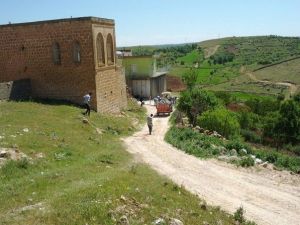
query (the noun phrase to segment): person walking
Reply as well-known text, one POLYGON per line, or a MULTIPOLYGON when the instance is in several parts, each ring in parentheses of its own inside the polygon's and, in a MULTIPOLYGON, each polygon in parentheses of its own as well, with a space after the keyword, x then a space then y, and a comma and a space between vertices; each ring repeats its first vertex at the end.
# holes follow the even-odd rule
POLYGON ((83 96, 83 102, 84 106, 86 109, 86 111, 82 114, 90 116, 90 102, 92 94, 91 92, 83 96))
POLYGON ((149 135, 151 135, 153 126, 153 114, 150 114, 147 118, 147 123, 149 131, 149 135))

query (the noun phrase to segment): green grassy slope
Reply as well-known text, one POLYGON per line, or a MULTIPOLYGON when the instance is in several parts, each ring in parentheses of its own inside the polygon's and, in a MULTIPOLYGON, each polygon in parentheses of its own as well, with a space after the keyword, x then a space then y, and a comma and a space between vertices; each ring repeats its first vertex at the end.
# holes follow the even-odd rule
POLYGON ((0 102, 0 135, 4 138, 0 138, 0 147, 16 147, 30 157, 31 161, 8 162, 0 170, 0 225, 39 224, 59 225, 64 224, 76 225, 89 224, 114 225, 122 215, 127 215, 130 224, 150 224, 156 219, 161 217, 167 220, 172 217, 182 220, 186 225, 201 224, 206 221, 210 224, 234 224, 233 217, 222 212, 217 208, 201 208, 197 198, 180 187, 154 172, 145 165, 137 164, 125 150, 120 138, 132 134, 135 129, 131 121, 143 121, 144 113, 141 107, 132 105, 125 113, 126 115, 122 117, 92 113, 90 119, 94 125, 84 124, 82 120, 81 109, 74 106, 36 103, 32 102, 0 102), (102 129, 102 134, 97 133, 95 127, 102 129), (24 132, 23 128, 28 128, 29 132, 24 132), (42 153, 43 157, 36 157, 42 153))
POLYGON ((300 84, 300 59, 296 59, 291 61, 282 63, 277 65, 259 70, 254 73, 257 78, 263 80, 268 80, 274 82, 289 82, 294 83, 298 85, 300 84))

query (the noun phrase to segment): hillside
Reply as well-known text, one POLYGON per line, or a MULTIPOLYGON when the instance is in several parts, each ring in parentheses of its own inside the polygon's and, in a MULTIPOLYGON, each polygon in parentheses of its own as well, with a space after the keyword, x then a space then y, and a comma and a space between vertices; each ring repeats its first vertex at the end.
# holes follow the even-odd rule
POLYGON ((121 138, 132 134, 143 120, 145 113, 141 107, 133 104, 120 116, 104 115, 95 113, 91 113, 90 123, 83 123, 82 109, 59 102, 0 102, 0 203, 0 224, 18 225, 43 224, 55 225, 66 224, 97 224, 114 225, 123 220, 130 222, 124 224, 151 224, 160 218, 169 222, 173 218, 179 218, 185 225, 203 223, 215 224, 220 223, 226 225, 234 224, 234 217, 223 212, 218 208, 209 207, 196 197, 166 178, 159 175, 147 166, 136 162, 130 154, 126 152, 121 138), (3 161, 7 156, 16 159, 22 155, 23 159, 3 161))
POLYGON ((263 80, 268 80, 274 82, 288 82, 300 85, 300 59, 296 59, 294 60, 293 60, 276 65, 259 70, 254 72, 255 75, 258 79, 263 80))
MULTIPOLYGON (((255 69, 268 65, 276 64, 286 60, 300 56, 300 38, 272 36, 259 36, 255 37, 235 37, 211 40, 200 42, 199 45, 205 55, 205 59, 197 58, 200 62, 200 66, 194 69, 198 75, 197 82, 205 88, 217 91, 230 91, 237 92, 254 93, 266 95, 274 95, 283 94, 288 96, 297 92, 297 86, 289 87, 289 85, 281 82, 299 83, 299 75, 298 60, 288 62, 272 66, 256 72, 251 76, 248 75, 255 69), (254 80, 252 76, 257 76, 254 80), (267 82, 261 80, 267 80, 267 82)), ((194 55, 192 51, 185 56, 180 58, 191 59, 194 61, 186 62, 183 66, 179 64, 173 66, 172 70, 170 71, 171 75, 181 76, 189 70, 190 64, 198 60, 190 56, 194 55)))
POLYGON ((279 82, 289 82, 295 84, 299 84, 299 71, 298 60, 287 62, 258 71, 249 76, 249 73, 264 66, 275 64, 300 56, 300 38, 294 37, 283 37, 272 35, 268 36, 238 37, 231 37, 204 41, 196 44, 163 45, 153 46, 136 46, 132 48, 134 55, 143 55, 160 54, 163 62, 172 66, 169 75, 172 76, 181 77, 192 68, 197 74, 197 83, 207 89, 218 91, 228 91, 250 93, 276 96, 283 93, 286 97, 299 91, 297 86, 291 87, 286 84, 282 84, 279 82), (261 82, 265 80, 270 82, 261 82), (255 80, 252 76, 256 76, 255 80))

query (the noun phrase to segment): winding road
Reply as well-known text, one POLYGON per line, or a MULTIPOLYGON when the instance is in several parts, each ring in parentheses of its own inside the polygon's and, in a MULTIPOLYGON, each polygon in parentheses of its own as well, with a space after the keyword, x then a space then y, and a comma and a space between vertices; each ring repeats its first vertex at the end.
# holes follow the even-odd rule
MULTIPOLYGON (((154 128, 153 135, 148 135, 148 131, 146 125, 139 131, 132 136, 124 139, 128 151, 134 155, 138 161, 148 164, 159 173, 166 176, 179 185, 183 185, 186 189, 204 199, 210 204, 217 206, 230 213, 235 212, 238 207, 242 206, 246 211, 246 217, 260 225, 300 225, 300 175, 292 175, 286 171, 276 171, 271 169, 260 167, 254 167, 249 169, 239 168, 233 165, 215 160, 202 160, 193 156, 188 155, 172 146, 164 141, 164 136, 169 127, 168 117, 154 118, 154 128)), ((145 105, 149 113, 155 113, 155 106, 145 105)))

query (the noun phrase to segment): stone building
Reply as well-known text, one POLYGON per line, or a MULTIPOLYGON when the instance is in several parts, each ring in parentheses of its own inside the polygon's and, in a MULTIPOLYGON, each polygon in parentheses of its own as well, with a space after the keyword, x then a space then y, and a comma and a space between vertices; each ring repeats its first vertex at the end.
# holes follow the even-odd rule
POLYGON ((93 93, 91 104, 93 109, 102 112, 118 112, 127 105, 126 91, 124 70, 116 64, 116 52, 115 29, 114 20, 90 17, 75 18, 14 24, 0 25, 0 83, 29 79, 31 84, 31 97, 69 100, 75 103, 81 103, 83 95, 89 92, 93 93))

